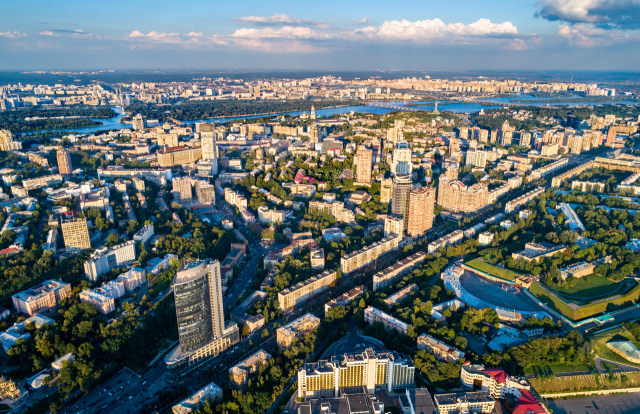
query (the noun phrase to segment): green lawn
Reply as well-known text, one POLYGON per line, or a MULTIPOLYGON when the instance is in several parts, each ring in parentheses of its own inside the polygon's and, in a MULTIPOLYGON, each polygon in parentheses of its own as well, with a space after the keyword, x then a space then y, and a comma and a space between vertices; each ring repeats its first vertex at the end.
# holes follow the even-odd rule
POLYGON ((625 328, 620 327, 620 328, 607 331, 594 336, 591 341, 591 346, 595 354, 601 358, 609 360, 614 362, 628 365, 640 368, 640 364, 636 364, 631 362, 610 350, 606 345, 606 343, 612 340, 631 340, 635 345, 640 347, 640 345, 625 328))
POLYGON ((538 283, 534 282, 529 289, 530 293, 543 303, 550 307, 564 316, 572 320, 575 319, 574 310, 570 307, 563 301, 554 297, 542 287, 538 283))
POLYGON ((604 361, 601 360, 600 365, 602 369, 611 370, 621 368, 617 365, 604 361))
POLYGON ((464 264, 480 271, 499 278, 511 281, 515 280, 518 277, 522 276, 521 274, 514 272, 510 270, 495 266, 484 261, 478 258, 469 261, 464 264))
POLYGON ((621 283, 612 281, 596 274, 592 274, 579 279, 578 280, 576 286, 563 288, 559 287, 555 287, 552 289, 561 295, 569 299, 586 299, 596 297, 602 297, 614 293, 622 287, 621 283))
POLYGON ((566 364, 555 364, 530 367, 525 368, 524 371, 525 375, 537 375, 537 376, 553 374, 561 373, 574 372, 589 371, 593 369, 585 363, 579 363, 574 365, 566 364))

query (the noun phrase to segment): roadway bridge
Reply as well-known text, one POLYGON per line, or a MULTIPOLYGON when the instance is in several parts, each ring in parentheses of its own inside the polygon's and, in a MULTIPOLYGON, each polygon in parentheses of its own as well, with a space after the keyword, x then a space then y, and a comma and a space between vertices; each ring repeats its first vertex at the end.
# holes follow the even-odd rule
POLYGON ((527 104, 521 103, 500 102, 486 101, 477 100, 473 100, 468 103, 475 103, 488 106, 495 106, 512 107, 523 106, 527 106, 527 104))
POLYGON ((400 106, 388 104, 378 103, 368 102, 364 105, 369 106, 383 108, 394 109, 400 111, 402 111, 417 112, 422 110, 411 108, 400 106))

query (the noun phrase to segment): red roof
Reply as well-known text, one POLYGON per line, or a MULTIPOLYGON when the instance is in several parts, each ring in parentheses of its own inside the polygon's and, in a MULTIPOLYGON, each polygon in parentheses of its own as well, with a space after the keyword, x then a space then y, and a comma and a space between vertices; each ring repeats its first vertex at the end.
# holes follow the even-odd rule
POLYGON ((546 413, 541 403, 537 399, 533 393, 529 390, 521 390, 521 395, 515 408, 512 414, 537 414, 546 413))
POLYGON ((499 368, 492 368, 488 369, 485 369, 484 372, 494 378, 497 383, 504 384, 506 381, 508 375, 505 371, 499 368))

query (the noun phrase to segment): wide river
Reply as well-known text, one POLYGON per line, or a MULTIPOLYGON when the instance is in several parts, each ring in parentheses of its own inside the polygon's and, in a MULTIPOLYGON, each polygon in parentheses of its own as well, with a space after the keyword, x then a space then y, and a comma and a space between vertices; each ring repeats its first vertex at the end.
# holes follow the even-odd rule
MULTIPOLYGON (((439 102, 438 110, 459 113, 474 113, 482 109, 499 108, 504 103, 519 99, 526 99, 546 101, 554 99, 562 99, 567 97, 552 98, 540 97, 534 97, 530 95, 519 95, 511 97, 484 99, 485 102, 496 102, 495 106, 468 102, 459 102, 451 103, 439 102)), ((121 107, 112 107, 117 115, 111 118, 90 118, 98 122, 102 122, 102 126, 58 130, 66 132, 74 132, 78 134, 88 134, 103 130, 120 129, 131 124, 121 123, 121 118, 127 115, 121 107)), ((361 105, 350 105, 341 107, 319 109, 315 111, 318 117, 349 113, 352 111, 356 113, 366 113, 383 114, 395 111, 398 109, 376 107, 361 105)), ((397 107, 412 104, 416 105, 407 108, 433 111, 435 107, 435 102, 427 101, 409 101, 405 102, 380 102, 380 103, 393 105, 397 107)), ((243 116, 222 117, 193 121, 184 121, 188 123, 205 122, 223 123, 236 120, 262 117, 266 115, 247 115, 243 116)), ((548 105, 564 105, 568 106, 589 105, 597 105, 613 103, 622 104, 639 104, 638 102, 621 99, 620 101, 604 102, 563 102, 556 104, 549 103, 548 105)), ((302 111, 269 114, 273 116, 280 115, 287 115, 296 116, 302 114, 302 111)))

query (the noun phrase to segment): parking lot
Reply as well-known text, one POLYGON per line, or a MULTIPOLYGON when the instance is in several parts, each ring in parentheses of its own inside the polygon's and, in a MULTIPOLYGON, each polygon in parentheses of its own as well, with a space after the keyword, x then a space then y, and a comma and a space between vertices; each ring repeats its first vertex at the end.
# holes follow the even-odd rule
POLYGON ((640 413, 640 393, 631 393, 629 394, 603 395, 594 396, 576 397, 564 399, 552 399, 548 400, 550 409, 552 409, 554 414, 623 414, 640 413))

